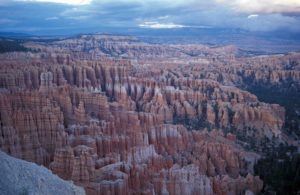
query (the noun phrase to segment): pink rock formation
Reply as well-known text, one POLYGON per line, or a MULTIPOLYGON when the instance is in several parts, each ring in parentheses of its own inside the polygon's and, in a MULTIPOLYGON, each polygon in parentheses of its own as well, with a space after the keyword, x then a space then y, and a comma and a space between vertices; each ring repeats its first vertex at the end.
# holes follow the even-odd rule
POLYGON ((299 54, 290 54, 286 56, 274 56, 266 58, 235 58, 236 48, 231 46, 216 48, 198 45, 154 45, 143 43, 133 38, 120 36, 94 35, 82 35, 81 37, 58 41, 48 46, 38 43, 27 43, 29 47, 41 49, 36 53, 13 53, 1 54, 0 71, 0 149, 14 156, 46 166, 65 180, 72 180, 77 184, 83 186, 88 194, 240 194, 247 190, 257 194, 262 188, 262 180, 250 173, 245 177, 241 176, 241 172, 249 170, 248 153, 236 142, 238 138, 234 133, 223 133, 230 129, 234 129, 258 140, 267 137, 281 139, 285 112, 283 107, 260 102, 255 95, 238 88, 249 79, 253 82, 261 82, 280 85, 291 79, 295 83, 300 81, 299 64, 292 70, 286 70, 281 63, 291 59, 300 61, 299 54), (275 65, 271 68, 266 67, 266 72, 262 67, 267 61, 275 65), (89 53, 83 51, 85 46, 91 49, 89 53), (121 58, 110 58, 117 55, 121 58))

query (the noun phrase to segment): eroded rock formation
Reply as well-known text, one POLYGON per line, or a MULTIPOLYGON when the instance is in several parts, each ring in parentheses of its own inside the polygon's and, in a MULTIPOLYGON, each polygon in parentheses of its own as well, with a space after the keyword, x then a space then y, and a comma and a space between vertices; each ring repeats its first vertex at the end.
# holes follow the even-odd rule
MULTIPOLYGON (((253 155, 240 146, 236 132, 261 140, 266 138, 283 140, 284 135, 281 130, 284 123, 285 110, 282 106, 260 102, 255 95, 238 88, 239 84, 244 84, 247 78, 252 78, 251 82, 260 82, 267 73, 271 76, 262 81, 279 84, 291 78, 296 84, 299 80, 299 70, 292 72, 273 69, 268 73, 258 70, 260 64, 249 67, 245 65, 237 66, 238 62, 249 63, 256 59, 243 58, 239 61, 234 57, 238 49, 231 47, 215 48, 191 45, 183 46, 179 51, 180 45, 160 46, 142 43, 134 39, 126 37, 92 36, 87 35, 77 39, 69 39, 45 45, 41 43, 27 43, 32 47, 39 48, 42 52, 34 53, 11 53, 1 55, 0 84, 1 88, 0 99, 0 149, 19 158, 45 165, 62 178, 83 186, 88 194, 240 194, 246 191, 256 193, 262 189, 262 179, 253 175, 252 164, 260 155, 253 155), (233 64, 221 64, 223 59, 233 64), (90 53, 84 51, 91 49, 90 53)), ((276 63, 289 57, 273 57, 276 63)), ((291 56, 299 60, 298 53, 291 56)))

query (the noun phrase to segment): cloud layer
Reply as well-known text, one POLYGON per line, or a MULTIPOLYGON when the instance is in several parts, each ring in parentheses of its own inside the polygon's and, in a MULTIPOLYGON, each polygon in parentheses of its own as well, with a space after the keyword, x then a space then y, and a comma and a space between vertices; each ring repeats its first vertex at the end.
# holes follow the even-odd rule
POLYGON ((46 3, 56 3, 61 4, 76 5, 86 5, 91 3, 91 0, 16 0, 14 1, 27 2, 31 2, 46 3))
POLYGON ((300 32, 300 0, 146 0, 41 0, 0 0, 0 22, 2 31, 18 31, 37 32, 41 31, 57 33, 57 34, 71 32, 75 29, 89 31, 102 31, 108 28, 150 28, 154 29, 169 28, 226 28, 241 29, 253 31, 271 31, 281 29, 292 31, 300 32))
POLYGON ((183 25, 171 23, 167 23, 151 22, 145 22, 141 24, 139 24, 139 27, 144 28, 160 29, 166 29, 179 28, 188 27, 183 25))
POLYGON ((300 1, 298 0, 217 0, 215 1, 219 3, 231 7, 235 11, 239 12, 254 13, 266 13, 264 14, 273 13, 295 13, 300 12, 300 1))

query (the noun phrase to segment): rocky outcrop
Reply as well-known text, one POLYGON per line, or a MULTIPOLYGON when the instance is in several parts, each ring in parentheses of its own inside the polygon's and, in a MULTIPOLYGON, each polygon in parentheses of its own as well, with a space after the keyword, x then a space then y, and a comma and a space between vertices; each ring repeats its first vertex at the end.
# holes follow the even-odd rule
POLYGON ((0 170, 2 175, 0 179, 0 193, 9 195, 22 194, 43 194, 48 195, 55 194, 78 195, 84 195, 85 191, 80 187, 76 186, 72 183, 63 180, 53 173, 46 168, 35 164, 11 157, 4 153, 5 152, 0 151, 0 170))
POLYGON ((52 72, 43 72, 42 74, 41 72, 40 81, 40 89, 41 91, 46 90, 48 90, 52 87, 53 83, 53 76, 52 72))
MULTIPOLYGON (((260 129, 264 129, 261 137, 265 136, 270 137, 280 137, 280 130, 284 122, 284 109, 278 106, 260 103, 255 96, 247 92, 234 87, 224 86, 217 82, 212 80, 176 78, 172 80, 166 75, 161 75, 163 83, 158 83, 146 78, 135 78, 131 76, 132 66, 106 66, 96 63, 89 64, 82 66, 69 66, 61 65, 46 67, 52 71, 44 72, 40 68, 41 80, 39 85, 32 85, 37 79, 33 76, 29 78, 28 85, 20 85, 16 82, 9 85, 5 84, 6 88, 11 91, 15 91, 24 88, 32 89, 34 86, 42 92, 45 93, 55 86, 62 87, 67 85, 85 90, 84 97, 76 97, 79 98, 84 98, 87 103, 75 103, 79 106, 74 110, 75 114, 75 120, 81 124, 87 120, 84 111, 85 107, 88 107, 88 113, 100 115, 99 108, 91 106, 98 101, 92 96, 99 98, 96 94, 102 94, 101 99, 106 98, 110 101, 115 101, 122 105, 123 108, 132 111, 137 111, 151 113, 158 115, 161 120, 168 123, 172 123, 175 118, 180 118, 195 119, 199 121, 206 121, 213 127, 219 127, 228 128, 232 127, 243 130, 247 128, 260 129)), ((65 120, 66 121, 70 120, 70 106, 68 111, 64 104, 63 109, 69 113, 65 120)), ((24 69, 23 75, 27 74, 24 69)), ((107 109, 104 104, 102 108, 107 109)), ((63 100, 70 102, 70 96, 69 100, 63 100)))
MULTIPOLYGON (((211 133, 196 131, 188 131, 184 126, 165 124, 165 115, 156 114, 156 110, 150 112, 134 111, 121 101, 109 102, 105 94, 97 91, 90 92, 80 88, 71 88, 67 86, 52 87, 41 92, 37 90, 29 92, 1 93, 1 119, 2 127, 1 148, 8 153, 24 159, 48 166, 55 173, 67 180, 72 180, 77 184, 85 187, 88 193, 106 192, 127 193, 168 191, 172 194, 178 185, 186 185, 186 181, 179 179, 181 173, 173 169, 182 170, 183 175, 196 174, 195 178, 190 185, 184 187, 182 192, 192 193, 197 190, 208 193, 215 192, 212 186, 213 178, 219 175, 227 175, 231 178, 237 178, 240 171, 246 169, 243 150, 235 148, 234 142, 226 143, 230 140, 226 138, 219 132, 215 131, 211 133), (161 174, 174 174, 180 175, 156 183, 161 174), (192 173, 184 171, 190 164, 193 164, 192 173), (193 190, 185 192, 190 186, 193 190), (166 188, 164 183, 169 183, 166 188)), ((145 94, 144 98, 148 97, 150 101, 156 101, 161 105, 167 102, 160 92, 145 94)), ((239 190, 244 190, 250 188, 248 184, 239 190)), ((259 182, 258 177, 254 182, 259 182)))
MULTIPOLYGON (((121 194, 132 193, 145 193, 152 192, 159 193, 168 192, 171 194, 177 194, 179 189, 181 193, 194 194, 192 193, 211 194, 216 192, 213 185, 224 185, 222 184, 213 184, 217 181, 221 183, 223 180, 219 181, 218 175, 229 175, 229 178, 236 178, 229 182, 236 183, 237 187, 236 192, 239 193, 246 189, 250 189, 256 193, 263 186, 260 178, 249 175, 247 180, 251 180, 251 182, 246 182, 243 177, 239 176, 239 172, 246 164, 243 159, 244 152, 236 149, 234 147, 224 143, 216 143, 212 135, 206 133, 194 132, 187 132, 185 128, 172 125, 164 125, 158 128, 153 128, 147 133, 139 133, 130 139, 128 133, 125 137, 116 135, 108 136, 88 136, 78 135, 71 139, 70 145, 73 146, 56 150, 54 160, 50 166, 53 171, 66 179, 70 179, 83 186, 91 193, 95 193, 101 191, 117 192, 121 194), (125 141, 127 136, 129 143, 125 141), (240 181, 243 185, 239 186, 240 181), (123 146, 124 140, 126 144, 123 146)), ((216 133, 217 137, 226 141, 221 134, 216 133)))
POLYGON ((211 48, 202 46, 188 45, 181 47, 177 45, 154 45, 143 43, 135 39, 121 36, 83 35, 79 37, 46 44, 40 43, 30 43, 31 47, 39 48, 41 52, 1 54, 0 81, 0 148, 8 154, 46 166, 63 179, 74 181, 78 185, 83 186, 88 194, 240 194, 246 191, 256 193, 262 189, 262 180, 253 174, 253 164, 259 155, 249 158, 250 154, 240 146, 240 135, 245 135, 258 141, 266 138, 282 140, 284 135, 281 130, 285 120, 285 109, 279 105, 260 102, 256 96, 238 88, 252 78, 251 82, 261 82, 263 75, 272 74, 263 83, 281 84, 288 80, 297 86, 298 78, 298 65, 291 64, 293 69, 290 74, 279 62, 292 58, 298 59, 297 54, 287 56, 271 57, 276 68, 267 71, 258 68, 267 61, 262 58, 245 58, 237 59, 234 54, 238 51, 233 47, 211 48), (255 61, 257 65, 250 66, 255 61))
POLYGON ((46 165, 50 163, 51 159, 53 158, 53 154, 56 148, 65 145, 66 139, 66 133, 64 130, 63 121, 64 119, 63 114, 58 106, 54 104, 45 96, 37 92, 30 93, 24 92, 19 93, 9 94, 1 94, 0 98, 1 116, 1 125, 0 132, 1 130, 0 146, 2 150, 11 154, 14 156, 27 160, 46 165))

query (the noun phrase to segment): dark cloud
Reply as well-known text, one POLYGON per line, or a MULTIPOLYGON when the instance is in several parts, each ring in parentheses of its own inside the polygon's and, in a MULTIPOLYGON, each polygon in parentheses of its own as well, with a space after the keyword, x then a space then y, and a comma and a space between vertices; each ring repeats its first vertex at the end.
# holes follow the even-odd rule
MULTIPOLYGON (((82 5, 34 2, 25 2, 9 0, 1 0, 0 8, 1 28, 2 31, 25 31, 35 33, 43 32, 60 33, 87 31, 100 31, 106 28, 112 27, 125 28, 136 28, 143 27, 143 24, 152 24, 147 27, 153 27, 180 28, 184 27, 197 28, 201 27, 222 28, 236 28, 248 30, 263 31, 282 29, 293 31, 300 31, 300 21, 299 12, 294 8, 288 13, 284 9, 280 14, 280 8, 274 7, 279 11, 275 13, 271 13, 259 11, 255 12, 255 6, 252 6, 253 12, 240 10, 236 10, 237 5, 243 8, 244 4, 238 4, 238 0, 231 1, 227 0, 152 0, 147 1, 137 0, 94 0, 90 3, 82 5)), ((256 6, 261 10, 265 7, 267 0, 263 0, 261 6, 256 6)), ((288 9, 290 4, 285 4, 285 8, 288 9)), ((60 1, 58 0, 47 0, 50 1, 60 1)), ((292 3, 292 1, 286 0, 292 3)))

